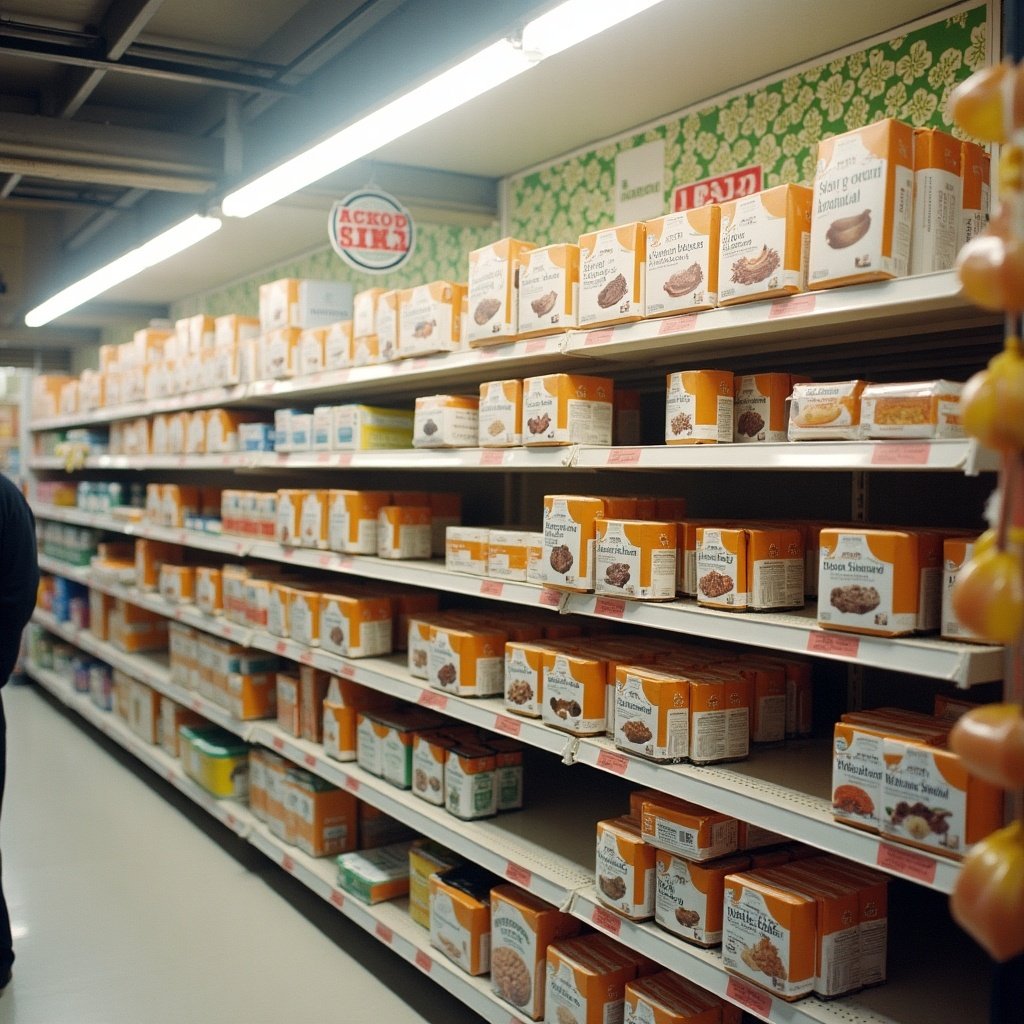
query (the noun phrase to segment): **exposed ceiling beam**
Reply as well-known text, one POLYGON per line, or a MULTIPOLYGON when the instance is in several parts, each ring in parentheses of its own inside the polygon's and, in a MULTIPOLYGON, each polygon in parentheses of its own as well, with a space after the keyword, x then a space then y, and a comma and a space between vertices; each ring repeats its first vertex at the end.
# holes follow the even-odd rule
POLYGON ((0 174, 12 174, 56 180, 125 187, 135 187, 164 192, 195 194, 202 194, 211 190, 216 185, 216 179, 168 175, 152 171, 75 163, 0 155, 0 174))
MULTIPOLYGON (((162 4, 164 0, 115 0, 107 10, 99 29, 107 59, 115 61, 121 58, 162 4)), ((70 118, 76 114, 105 75, 102 69, 76 68, 67 69, 57 89, 57 117, 70 118)))

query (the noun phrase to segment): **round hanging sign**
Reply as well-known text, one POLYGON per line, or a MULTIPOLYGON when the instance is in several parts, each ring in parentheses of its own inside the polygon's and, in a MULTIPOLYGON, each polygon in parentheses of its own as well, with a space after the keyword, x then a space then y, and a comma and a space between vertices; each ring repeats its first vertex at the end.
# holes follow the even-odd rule
POLYGON ((396 269, 409 259, 415 248, 415 227, 411 214, 399 201, 389 194, 375 189, 363 189, 351 193, 333 205, 328 219, 328 233, 333 248, 343 260, 356 269, 369 273, 385 273, 396 269))

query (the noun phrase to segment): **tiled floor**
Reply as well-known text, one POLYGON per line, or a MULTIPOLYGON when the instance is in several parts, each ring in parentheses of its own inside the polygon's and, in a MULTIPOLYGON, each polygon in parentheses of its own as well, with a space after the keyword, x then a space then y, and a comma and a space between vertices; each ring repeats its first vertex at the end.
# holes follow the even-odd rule
POLYGON ((0 1024, 361 1024, 468 1024, 481 1019, 332 909, 117 748, 78 725, 35 689, 8 685, 3 693, 8 725, 8 774, 2 821, 3 875, 14 927, 17 959, 13 981, 0 999, 0 1024))

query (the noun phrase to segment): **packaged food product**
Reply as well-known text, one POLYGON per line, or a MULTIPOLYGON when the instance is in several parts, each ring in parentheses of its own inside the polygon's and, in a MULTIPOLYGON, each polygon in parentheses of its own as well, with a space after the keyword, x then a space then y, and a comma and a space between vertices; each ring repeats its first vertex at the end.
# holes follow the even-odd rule
POLYGON ((914 172, 912 229, 909 274, 921 274, 951 269, 955 261, 961 227, 963 200, 963 182, 961 176, 961 141, 950 134, 931 128, 915 128, 913 132, 913 162, 914 172))
POLYGON ((407 448, 412 445, 413 431, 413 415, 412 411, 353 404, 346 404, 333 407, 331 430, 332 448, 336 450, 369 450, 407 448))
POLYGON ((787 373, 763 373, 736 377, 734 381, 733 438, 734 442, 779 442, 787 440, 787 403, 794 383, 804 381, 787 373))
POLYGON ((284 327, 269 331, 261 337, 262 348, 263 376, 271 378, 288 378, 296 375, 298 367, 300 329, 292 327, 284 327))
POLYGON ((393 559, 428 559, 431 554, 431 509, 427 506, 382 505, 378 513, 377 546, 377 557, 393 559))
POLYGON ((900 531, 824 529, 820 535, 820 561, 818 591, 818 623, 825 628, 883 636, 894 636, 911 633, 917 629, 920 597, 920 570, 917 538, 912 534, 900 531))
POLYGON ((176 604, 193 602, 195 582, 195 567, 175 565, 164 563, 160 567, 158 590, 164 600, 176 604))
POLYGON ((303 492, 299 512, 299 530, 297 542, 306 547, 326 548, 328 537, 328 491, 318 489, 303 492))
POLYGON ((492 578, 525 582, 527 578, 528 551, 530 535, 527 531, 512 529, 490 529, 488 535, 486 575, 492 578))
POLYGON ((943 542, 943 564, 944 568, 941 613, 941 636, 946 640, 986 643, 986 638, 976 633, 960 621, 952 602, 952 593, 961 572, 973 555, 977 538, 967 537, 946 537, 943 542))
POLYGON ((687 801, 664 795, 652 796, 643 800, 640 821, 641 832, 645 842, 689 860, 708 861, 736 852, 737 847, 737 820, 733 817, 709 810, 687 801))
POLYGON ((260 329, 264 334, 279 328, 301 328, 325 326, 335 321, 352 318, 353 291, 351 284, 337 281, 322 281, 289 278, 259 285, 259 311, 260 329))
POLYGON ((317 857, 345 853, 355 848, 357 837, 357 797, 345 790, 339 788, 300 768, 293 767, 286 774, 284 790, 284 807, 287 820, 286 829, 294 838, 294 844, 311 856, 317 857))
POLYGON ((719 1024, 724 1021, 722 1001, 680 976, 668 971, 663 971, 628 982, 625 988, 625 1022, 651 1021, 660 1024, 719 1024))
POLYGON ((409 914, 415 922, 425 928, 430 929, 429 880, 431 875, 439 874, 463 864, 462 858, 432 840, 420 838, 412 842, 409 849, 409 914))
POLYGON ((711 308, 717 305, 720 245, 721 207, 712 204, 700 208, 672 213, 645 223, 647 248, 645 295, 645 316, 654 317, 711 308))
POLYGON ((299 710, 300 736, 313 742, 319 743, 323 741, 323 721, 322 706, 328 691, 330 680, 328 673, 309 665, 299 664, 299 689, 298 694, 299 710))
POLYGON ((626 817, 597 822, 596 889, 600 901, 631 920, 645 920, 653 916, 655 888, 654 881, 655 849, 643 841, 637 820, 626 817))
POLYGON ((392 653, 392 602, 386 597, 354 593, 321 594, 319 605, 319 630, 320 644, 324 649, 349 658, 370 657, 392 653))
POLYGON ((497 813, 497 786, 495 753, 489 747, 467 743, 457 743, 449 752, 445 765, 444 782, 445 806, 449 813, 464 820, 472 820, 492 816, 497 813))
POLYGON ((551 650, 551 643, 527 641, 510 641, 505 644, 504 663, 504 693, 506 709, 517 714, 533 717, 540 717, 542 712, 544 667, 544 654, 551 650))
POLYGON ((464 285, 449 281, 437 281, 401 291, 399 297, 399 323, 397 353, 399 357, 419 356, 439 352, 457 351, 462 346, 461 329, 461 310, 464 285))
POLYGON ((438 718, 431 713, 415 709, 400 709, 394 710, 374 711, 372 715, 379 745, 380 775, 384 780, 401 789, 410 789, 413 785, 413 749, 417 734, 437 728, 438 718))
POLYGON ((354 365, 353 325, 351 320, 343 320, 331 324, 324 328, 324 370, 330 370, 343 369, 354 365))
POLYGON ((310 492, 306 490, 294 489, 281 489, 277 493, 275 539, 281 544, 298 545, 301 540, 301 518, 303 505, 310 492))
POLYGON ((961 176, 963 201, 957 246, 958 250, 981 231, 988 222, 991 208, 990 157, 983 147, 973 142, 963 140, 961 144, 961 176))
POLYGON ((409 890, 409 851, 411 840, 342 854, 337 857, 338 877, 339 886, 365 903, 373 904, 405 895, 409 890))
POLYGON ((378 306, 381 296, 385 294, 386 288, 368 288, 355 293, 353 300, 353 310, 352 319, 354 336, 361 337, 376 334, 376 318, 378 306))
POLYGON ((467 341, 473 347, 511 340, 518 335, 519 289, 519 268, 522 254, 535 248, 534 244, 511 238, 506 238, 469 252, 467 341))
POLYGON ((286 837, 286 819, 283 795, 286 774, 291 765, 286 759, 269 750, 262 750, 262 757, 264 762, 266 787, 265 808, 266 820, 272 834, 282 838, 286 837))
POLYGON ((543 557, 544 551, 544 546, 543 542, 544 536, 543 532, 537 531, 532 531, 527 534, 527 581, 533 583, 544 584, 546 575, 546 565, 543 557))
POLYGON ((813 289, 904 276, 909 270, 913 208, 913 128, 890 118, 819 141, 811 223, 809 287, 813 289))
POLYGON ((446 531, 445 554, 445 569, 450 572, 461 572, 481 576, 487 575, 488 546, 490 530, 485 527, 449 526, 446 531))
POLYGON ((960 407, 961 383, 942 380, 895 384, 868 384, 861 393, 861 425, 864 436, 871 438, 943 438, 964 436, 960 407))
POLYGON ((860 435, 861 411, 861 396, 867 383, 858 379, 844 382, 816 383, 798 383, 793 386, 787 437, 792 441, 820 439, 824 440, 857 439, 860 435))
POLYGON ((743 856, 728 856, 705 862, 698 862, 678 856, 668 851, 659 849, 656 858, 656 882, 655 919, 658 925, 688 942, 707 947, 719 945, 722 940, 724 889, 725 876, 748 869, 749 859, 743 856))
POLYGON ((458 741, 440 731, 419 731, 413 739, 412 752, 412 789, 415 795, 435 805, 443 806, 445 802, 445 769, 450 749, 457 745, 458 741))
POLYGON ((805 186, 786 184, 721 204, 720 253, 718 302, 722 305, 788 295, 805 290, 807 286, 807 240, 811 224, 812 191, 805 186))
POLYGON ((622 1019, 625 984, 636 977, 639 966, 628 950, 602 935, 588 935, 571 939, 554 941, 548 947, 545 1004, 545 1020, 565 1024, 605 1024, 610 1021, 622 1019))
POLYGON ((490 892, 497 881, 496 877, 478 866, 466 864, 429 877, 430 944, 438 949, 471 976, 490 972, 491 922, 490 892))
POLYGON ((711 671, 701 671, 691 680, 690 695, 690 727, 689 758, 694 763, 703 764, 744 759, 749 755, 750 683, 737 674, 716 677, 711 671))
POLYGON ((699 526, 696 531, 696 549, 697 601, 706 606, 738 611, 746 611, 751 596, 747 589, 749 577, 747 536, 745 530, 699 526))
POLYGON ((727 443, 733 440, 733 400, 734 380, 731 371, 705 370, 676 371, 666 376, 665 444, 672 445, 707 443, 727 443))
POLYGON ((393 354, 397 351, 400 295, 399 290, 388 290, 378 296, 376 310, 375 333, 371 335, 358 334, 359 341, 358 350, 363 351, 393 354))
POLYGON ((248 793, 248 746, 232 734, 216 726, 194 726, 182 725, 179 730, 182 766, 186 774, 215 797, 246 801, 248 793))
POLYGON ((571 591, 586 592, 594 588, 594 547, 597 529, 596 523, 605 513, 605 502, 598 497, 567 495, 546 495, 544 499, 543 526, 543 542, 540 569, 541 582, 548 586, 571 591))
POLYGON ((817 905, 815 900, 764 880, 757 872, 729 874, 725 880, 725 892, 722 953, 724 966, 727 971, 766 989, 783 1000, 792 1001, 813 991, 816 975, 817 905))
POLYGON ((495 753, 497 808, 498 812, 517 810, 524 806, 524 750, 522 744, 515 740, 504 736, 489 736, 486 743, 495 753))
POLYGON ((687 759, 689 751, 689 702, 690 680, 683 674, 635 665, 619 664, 615 672, 614 740, 617 747, 655 761, 674 762, 687 759))
POLYGON ((475 447, 478 441, 479 413, 479 396, 434 395, 420 397, 415 400, 415 414, 412 445, 418 448, 459 447, 475 447))
POLYGON ((502 999, 519 1008, 527 1017, 538 1021, 544 1019, 545 1007, 546 950, 551 943, 577 935, 581 929, 580 922, 530 893, 512 885, 497 885, 491 891, 491 989, 502 999))
POLYGON ((504 685, 504 650, 508 635, 503 629, 492 627, 474 627, 441 623, 432 627, 428 655, 428 679, 431 686, 461 696, 485 697, 502 693, 504 685))
POLYGON ((161 748, 172 757, 176 758, 180 757, 180 735, 179 731, 181 726, 196 726, 201 724, 205 721, 199 713, 178 704, 169 698, 161 696, 158 729, 158 742, 161 748))
POLYGON ((579 246, 560 243, 521 252, 520 257, 518 311, 518 330, 520 338, 557 333, 576 327, 579 293, 579 246))
POLYGON ((579 239, 580 257, 579 328, 588 328, 643 319, 645 307, 646 249, 646 222, 636 222, 580 235, 579 239))
POLYGON ((525 446, 572 444, 576 443, 610 445, 612 441, 612 421, 614 382, 608 378, 559 373, 523 379, 522 441, 525 446))
POLYGON ((750 685, 751 704, 750 709, 751 742, 758 744, 782 743, 785 738, 787 699, 787 672, 783 665, 770 659, 753 656, 745 656, 728 662, 715 662, 715 668, 727 667, 745 677, 750 685))
POLYGON ((320 646, 320 606, 323 595, 318 591, 296 587, 292 593, 288 613, 289 632, 292 640, 311 646, 320 646))
POLYGON ((478 445, 482 448, 499 448, 517 446, 522 443, 523 395, 523 383, 520 379, 487 382, 480 385, 478 416, 478 445))
POLYGON ((607 667, 603 660, 580 652, 551 648, 543 653, 543 672, 541 717, 545 724, 577 736, 600 735, 606 731, 607 716, 606 683, 607 667))
POLYGON ((598 519, 595 547, 595 593, 641 600, 672 600, 675 595, 677 544, 675 523, 631 520, 598 519))
POLYGON ((329 490, 328 495, 328 546, 331 550, 353 554, 377 554, 378 521, 381 508, 391 502, 391 492, 378 491, 329 490))

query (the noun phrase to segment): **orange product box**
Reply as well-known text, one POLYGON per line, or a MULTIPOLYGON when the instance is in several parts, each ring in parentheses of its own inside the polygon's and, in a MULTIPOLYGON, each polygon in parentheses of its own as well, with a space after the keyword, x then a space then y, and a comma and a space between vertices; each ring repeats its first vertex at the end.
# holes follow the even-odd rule
POLYGON ((195 589, 195 568, 190 566, 173 565, 165 562, 160 568, 158 590, 161 596, 166 601, 178 604, 185 603, 193 604, 195 589))
POLYGON ((961 144, 961 158, 962 206, 960 227, 957 248, 961 248, 968 241, 975 237, 988 223, 991 209, 991 183, 990 156, 983 147, 975 143, 964 140, 961 144))
POLYGON ((559 243, 526 251, 520 254, 518 310, 518 331, 520 337, 531 337, 558 333, 577 327, 579 288, 579 247, 574 244, 559 243))
POLYGON ((185 454, 204 454, 206 449, 207 419, 208 415, 207 410, 197 410, 188 415, 185 443, 185 454))
POLYGON ((397 351, 400 310, 400 290, 389 290, 379 296, 376 309, 375 333, 368 335, 353 335, 354 357, 356 348, 361 356, 384 358, 392 358, 397 351))
POLYGON ((606 502, 599 497, 568 495, 545 495, 543 517, 543 543, 540 569, 541 581, 548 586, 576 592, 588 592, 594 588, 593 548, 597 531, 597 520, 606 514, 606 502))
POLYGON ((809 287, 813 289, 905 276, 909 270, 913 209, 913 128, 894 119, 886 119, 819 142, 813 193, 814 197, 811 220, 809 287))
POLYGON ((277 722, 279 726, 291 735, 297 737, 301 735, 299 693, 299 677, 295 674, 282 672, 278 672, 276 676, 276 692, 277 722))
POLYGON ((222 453, 239 451, 242 447, 239 437, 240 424, 257 422, 262 418, 260 413, 242 410, 220 409, 213 409, 207 411, 205 447, 206 453, 222 453))
POLYGON ((290 768, 286 774, 284 788, 284 802, 288 833, 294 837, 294 844, 311 856, 317 857, 341 854, 356 848, 358 827, 357 798, 346 790, 337 787, 300 768, 290 768))
POLYGON ((542 713, 544 668, 544 655, 553 649, 550 642, 510 641, 505 644, 504 661, 504 697, 506 709, 514 713, 531 717, 540 717, 542 713))
POLYGON ((547 948, 547 976, 545 1000, 545 1019, 567 1023, 570 1018, 578 1024, 605 1024, 609 1021, 621 1019, 624 1011, 624 988, 638 973, 638 964, 629 950, 600 934, 592 934, 571 939, 554 941, 547 948))
POLYGON ((186 444, 191 416, 190 412, 182 411, 176 413, 168 414, 167 421, 167 454, 185 454, 186 444))
MULTIPOLYGON (((241 342, 256 338, 260 332, 260 323, 258 317, 244 316, 236 314, 229 314, 214 318, 214 349, 226 348, 236 345, 241 342)), ((202 351, 204 349, 193 349, 190 341, 190 352, 202 351)))
POLYGON ((198 487, 173 484, 162 484, 161 489, 161 521, 163 525, 180 528, 184 527, 186 516, 202 513, 202 493, 198 487))
POLYGON ((839 382, 815 383, 797 383, 793 386, 788 427, 788 436, 790 441, 858 439, 861 435, 861 396, 868 383, 859 379, 839 382))
POLYGON ((785 739, 787 689, 786 672, 783 666, 768 659, 761 659, 754 656, 747 656, 724 662, 715 662, 715 668, 731 668, 749 681, 751 696, 750 719, 750 742, 759 744, 780 743, 785 739))
POLYGON ((696 532, 696 550, 695 561, 697 580, 697 603, 710 607, 736 611, 746 611, 750 602, 748 552, 748 539, 746 530, 703 526, 698 526, 696 532))
MULTIPOLYGON (((323 346, 324 350, 324 370, 344 369, 354 365, 353 325, 351 319, 333 323, 323 328, 324 334, 323 346)), ((372 335, 374 343, 374 350, 376 350, 376 335, 372 335)))
POLYGON ((636 665, 618 664, 615 674, 614 738, 616 747, 656 761, 673 762, 687 759, 689 752, 689 708, 690 680, 684 675, 636 665))
POLYGON ((290 637, 290 607, 296 591, 301 588, 283 582, 269 581, 269 589, 266 630, 274 636, 286 638, 290 637))
POLYGON ((328 507, 329 491, 321 489, 305 491, 302 496, 299 512, 299 530, 298 539, 302 546, 325 549, 328 545, 328 507))
POLYGON ((640 820, 641 832, 645 842, 689 860, 707 861, 733 853, 737 850, 737 822, 735 818, 699 806, 688 801, 661 795, 643 799, 640 820))
POLYGON ((222 570, 213 567, 199 566, 195 568, 195 601, 197 606, 206 613, 211 615, 220 614, 223 609, 223 599, 222 570))
POLYGON ((663 971, 628 982, 624 990, 625 1009, 625 1021, 650 1021, 654 1024, 721 1024, 723 1018, 721 1001, 682 977, 669 971, 663 971))
POLYGON ((296 545, 300 544, 301 538, 301 528, 302 510, 307 497, 311 492, 304 489, 280 489, 277 491, 275 537, 279 544, 296 545))
POLYGON ((929 438, 964 437, 960 407, 962 383, 943 380, 893 384, 868 384, 861 394, 861 421, 862 433, 869 438, 929 438))
POLYGON ((712 204, 703 207, 673 213, 646 222, 646 250, 645 317, 658 317, 716 307, 718 300, 721 219, 721 207, 712 204))
POLYGON ((504 686, 504 651, 508 636, 507 632, 499 628, 464 628, 439 624, 432 627, 428 661, 428 680, 431 686, 459 696, 485 697, 502 694, 504 686))
POLYGON ((445 764, 444 789, 446 809, 456 817, 467 821, 492 816, 497 813, 497 765, 495 751, 488 746, 460 742, 451 749, 445 764))
POLYGON ((883 836, 942 855, 960 859, 973 844, 999 828, 1003 822, 1003 795, 997 787, 969 773, 959 756, 946 749, 897 737, 886 737, 883 741, 884 774, 882 784, 882 800, 881 831, 883 836))
POLYGON ((377 554, 377 528, 380 509, 391 502, 391 493, 385 491, 328 490, 328 546, 331 550, 354 554, 377 554))
POLYGON ((368 689, 343 678, 332 676, 323 703, 323 741, 325 752, 336 760, 347 761, 356 760, 357 734, 357 718, 361 709, 389 709, 393 703, 392 698, 368 689))
POLYGON ((634 222, 581 235, 579 239, 580 257, 579 328, 587 328, 641 320, 645 314, 647 240, 645 222, 634 222))
POLYGON ((535 248, 534 244, 511 238, 505 238, 469 253, 467 342, 472 347, 508 341, 518 336, 519 288, 519 274, 521 258, 524 253, 535 248))
POLYGON ((165 344, 174 337, 174 329, 156 328, 142 328, 134 332, 132 343, 137 363, 144 366, 152 363, 162 358, 165 344))
POLYGON ((136 538, 135 546, 136 586, 142 590, 158 590, 161 566, 166 562, 180 564, 184 558, 184 552, 180 546, 144 538, 136 538))
POLYGON ((817 907, 816 900, 767 881, 757 872, 729 874, 725 880, 725 894, 722 956, 725 970, 769 991, 783 1000, 793 1001, 813 991, 816 978, 817 907))
POLYGON ((429 877, 430 944, 438 949, 469 975, 487 974, 490 970, 491 921, 490 890, 497 879, 474 865, 463 865, 429 877))
POLYGON ((254 815, 260 820, 266 822, 267 818, 266 810, 267 790, 267 770, 262 748, 252 746, 249 751, 249 806, 254 815))
POLYGON ((703 764, 744 759, 749 754, 750 683, 737 674, 724 674, 720 676, 711 671, 703 671, 691 679, 690 696, 690 725, 689 758, 694 763, 703 764))
MULTIPOLYGON (((641 411, 643 400, 639 390, 631 388, 615 388, 613 399, 612 446, 632 446, 641 444, 642 436, 641 411)), ((652 508, 640 518, 673 518, 670 516, 660 517, 656 509, 652 508)))
POLYGON ((244 620, 246 624, 262 629, 267 628, 272 580, 263 578, 249 577, 245 584, 245 603, 244 620))
POLYGON ((429 506, 412 506, 395 504, 381 506, 378 513, 377 548, 377 557, 389 559, 428 559, 431 555, 431 511, 429 506))
POLYGON ((161 694, 144 684, 132 679, 128 696, 127 723, 132 732, 145 742, 154 745, 158 742, 160 703, 161 694))
POLYGON ((89 589, 89 629, 95 638, 102 641, 108 639, 109 616, 114 607, 114 597, 94 589, 89 589))
POLYGON ((597 520, 595 551, 595 593, 643 600, 671 600, 675 597, 677 545, 676 523, 603 518, 597 520))
POLYGON ((487 568, 489 537, 490 530, 485 527, 448 526, 445 535, 445 569, 449 572, 460 572, 474 575, 483 576, 487 574, 487 568))
POLYGON ((433 614, 417 614, 410 617, 407 626, 406 648, 407 654, 407 666, 411 675, 416 678, 426 679, 428 674, 429 648, 432 630, 435 624, 442 623, 454 624, 463 620, 447 611, 433 614))
MULTIPOLYGON (((62 415, 73 415, 78 412, 79 402, 79 382, 76 380, 71 380, 60 387, 57 412, 62 415)), ((110 371, 106 371, 110 377, 110 371)), ((10 434, 14 437, 14 431, 10 434)))
POLYGON ((826 528, 820 533, 820 564, 818 582, 818 623, 825 628, 882 636, 896 636, 912 633, 917 629, 920 604, 920 573, 918 540, 913 534, 901 531, 838 529, 826 528))
POLYGON ((963 204, 963 181, 961 175, 961 141, 950 134, 931 128, 915 128, 913 132, 913 165, 914 169, 913 210, 909 274, 918 274, 949 270, 954 266, 960 234, 963 204))
POLYGON ((377 334, 377 323, 376 319, 378 306, 380 299, 387 290, 383 288, 369 288, 355 293, 353 301, 353 316, 352 320, 354 337, 362 337, 377 334))
POLYGON ((264 806, 267 824, 274 835, 282 838, 286 837, 286 823, 284 803, 284 787, 286 774, 291 765, 286 759, 269 750, 263 750, 262 755, 264 760, 266 789, 264 806))
POLYGON ((320 611, 321 603, 325 595, 317 591, 295 588, 292 594, 287 614, 290 639, 311 646, 320 646, 320 611))
POLYGON ((409 848, 409 915, 418 924, 429 931, 430 924, 429 901, 429 880, 431 875, 439 874, 465 862, 460 857, 432 840, 421 838, 412 842, 409 848))
POLYGON ((979 703, 968 701, 942 694, 936 694, 934 700, 934 707, 933 711, 934 717, 951 723, 957 721, 965 714, 981 706, 979 703))
POLYGON ((733 439, 733 407, 734 377, 731 371, 713 370, 689 370, 668 373, 666 382, 665 443, 671 445, 710 443, 730 443, 733 439))
POLYGON ((620 817, 597 822, 596 880, 598 897, 602 903, 631 920, 646 920, 654 916, 655 887, 654 883, 655 849, 646 843, 641 835, 638 820, 620 817))
POLYGON ((199 713, 184 707, 167 697, 160 697, 160 716, 158 726, 159 744, 163 750, 171 756, 177 758, 180 752, 179 741, 179 728, 183 725, 193 726, 202 724, 205 720, 199 713))
POLYGON ((307 665, 299 665, 299 689, 298 693, 300 733, 300 737, 319 743, 323 743, 323 703, 328 691, 330 680, 328 673, 307 665))
POLYGON ((704 863, 677 856, 669 851, 658 849, 656 859, 655 921, 659 926, 690 943, 705 947, 718 946, 722 940, 724 892, 724 883, 726 875, 747 870, 750 864, 749 857, 738 855, 719 858, 704 863))
POLYGON ((352 289, 350 284, 336 281, 284 278, 259 285, 259 308, 260 328, 265 333, 281 328, 299 328, 323 326, 336 320, 351 316, 352 306, 352 289))
POLYGON ((543 656, 543 702, 540 716, 545 724, 577 736, 600 735, 606 731, 608 711, 606 689, 607 666, 604 660, 570 649, 560 650, 556 648, 547 650, 543 656))
POLYGON ((479 433, 479 397, 475 395, 432 395, 415 398, 412 446, 418 448, 459 447, 472 447, 477 444, 479 433))
POLYGON ((787 440, 787 405, 794 382, 800 382, 804 379, 787 373, 764 373, 736 377, 734 381, 733 438, 734 442, 781 442, 787 440))
POLYGON ((464 285, 442 280, 402 290, 399 295, 399 320, 397 354, 399 358, 419 356, 440 352, 458 351, 462 346, 461 327, 461 310, 464 285))
POLYGON ((365 584, 363 592, 368 596, 387 597, 391 604, 392 632, 391 642, 393 650, 403 653, 407 648, 410 618, 437 612, 439 604, 439 595, 434 592, 376 581, 365 584))
POLYGON ((511 529, 491 529, 488 533, 486 575, 492 578, 525 582, 527 578, 528 550, 531 535, 526 531, 511 529))
POLYGON ((325 345, 328 327, 313 327, 302 329, 298 335, 294 357, 294 374, 299 377, 323 371, 326 367, 326 358, 325 345))
POLYGON ((578 935, 581 930, 581 922, 528 892, 513 885, 502 884, 491 889, 491 988, 499 997, 517 1007, 531 1020, 543 1020, 545 1009, 546 954, 550 943, 578 935))
POLYGON ((811 226, 812 190, 804 186, 786 184, 721 204, 719 291, 718 300, 721 306, 754 300, 784 296, 807 290, 807 241, 811 226))
POLYGON ((216 346, 216 318, 206 314, 198 314, 175 322, 175 332, 178 348, 174 358, 181 359, 187 356, 211 350, 216 346))
POLYGON ((243 721, 273 717, 276 713, 276 675, 270 671, 254 674, 230 673, 227 677, 227 698, 217 701, 223 705, 237 718, 243 721))
POLYGON ((319 603, 319 634, 321 646, 325 649, 349 658, 367 657, 388 654, 392 652, 392 602, 388 597, 353 593, 323 593, 319 603))
POLYGON ((519 446, 522 442, 523 400, 523 380, 514 379, 488 382, 480 384, 478 414, 478 447, 501 448, 519 446))
POLYGON ((445 802, 445 770, 450 750, 458 745, 458 740, 437 730, 417 732, 413 739, 412 760, 412 790, 415 795, 437 806, 443 806, 445 802))

